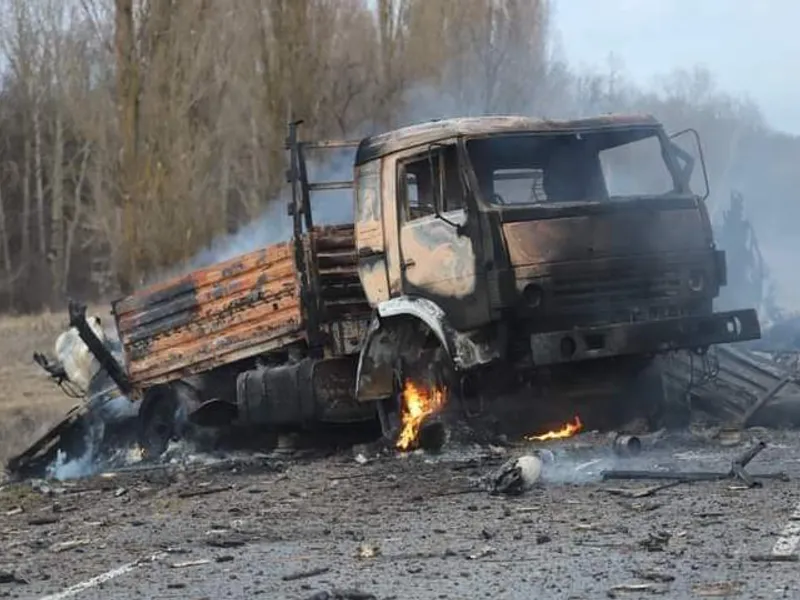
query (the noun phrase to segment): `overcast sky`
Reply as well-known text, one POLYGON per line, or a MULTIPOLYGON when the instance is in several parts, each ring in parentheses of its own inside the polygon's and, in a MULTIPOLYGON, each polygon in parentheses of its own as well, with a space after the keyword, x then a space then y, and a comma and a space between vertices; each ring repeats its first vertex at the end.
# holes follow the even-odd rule
POLYGON ((631 80, 649 86, 656 77, 677 67, 689 68, 698 64, 704 65, 714 74, 720 88, 733 92, 744 92, 759 104, 768 122, 776 128, 800 135, 800 0, 554 0, 554 19, 558 47, 562 55, 575 66, 605 67, 610 52, 620 59, 631 80))

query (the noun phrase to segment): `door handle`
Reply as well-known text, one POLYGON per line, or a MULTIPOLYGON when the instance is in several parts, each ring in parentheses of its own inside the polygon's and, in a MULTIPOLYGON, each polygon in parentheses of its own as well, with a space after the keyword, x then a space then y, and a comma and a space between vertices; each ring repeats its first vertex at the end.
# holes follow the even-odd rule
POLYGON ((416 263, 414 259, 408 259, 403 261, 402 265, 404 270, 405 270, 416 265, 416 263))

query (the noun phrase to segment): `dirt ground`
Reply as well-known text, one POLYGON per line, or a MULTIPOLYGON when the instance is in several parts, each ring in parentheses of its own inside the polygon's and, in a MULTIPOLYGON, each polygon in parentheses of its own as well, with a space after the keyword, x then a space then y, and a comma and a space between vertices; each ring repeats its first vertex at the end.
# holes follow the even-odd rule
MULTIPOLYGON (((800 533, 797 478, 800 474, 800 433, 754 430, 732 435, 708 428, 649 440, 638 459, 615 458, 607 436, 588 433, 562 442, 521 445, 503 449, 491 447, 449 447, 440 455, 390 455, 356 460, 362 448, 308 455, 296 453, 215 457, 178 452, 171 463, 154 468, 134 468, 81 481, 0 483, 0 598, 63 599, 154 598, 419 599, 522 598, 797 598, 797 549, 800 533), (729 469, 731 460, 759 438, 769 445, 747 468, 753 473, 781 470, 790 475, 790 481, 764 480, 763 487, 748 489, 735 480, 680 485, 633 497, 653 482, 602 481, 599 473, 608 468, 672 467, 687 470, 729 469), (477 482, 509 458, 545 448, 555 457, 545 462, 541 485, 519 497, 491 496, 477 482)), ((57 415, 72 404, 29 361, 34 349, 49 350, 67 320, 59 314, 0 323, 4 356, 0 380, 0 417, 3 452, 7 453, 40 426, 39 418, 57 415)))

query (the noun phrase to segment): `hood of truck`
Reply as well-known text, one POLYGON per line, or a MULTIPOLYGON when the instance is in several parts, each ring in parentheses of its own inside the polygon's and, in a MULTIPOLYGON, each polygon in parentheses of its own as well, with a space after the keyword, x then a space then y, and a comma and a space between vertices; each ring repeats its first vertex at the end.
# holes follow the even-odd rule
POLYGON ((698 200, 689 197, 645 198, 615 202, 540 207, 512 208, 503 213, 502 228, 511 267, 516 269, 528 267, 533 271, 541 265, 609 258, 696 252, 710 249, 712 242, 710 228, 698 200))

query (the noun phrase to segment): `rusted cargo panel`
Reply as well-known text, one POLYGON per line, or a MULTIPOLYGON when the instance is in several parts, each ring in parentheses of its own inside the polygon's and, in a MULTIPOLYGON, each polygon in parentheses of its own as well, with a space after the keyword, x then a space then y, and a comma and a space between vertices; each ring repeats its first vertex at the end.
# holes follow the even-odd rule
POLYGON ((280 243, 145 289, 114 303, 114 311, 130 377, 135 386, 145 387, 168 381, 272 350, 303 337, 303 318, 298 277, 294 262, 293 246, 289 243, 280 243))
POLYGON ((358 274, 358 262, 354 225, 350 224, 314 228, 310 237, 310 249, 319 288, 318 294, 323 326, 327 335, 329 350, 336 355, 348 355, 359 351, 361 341, 366 333, 371 315, 371 310, 358 274))
POLYGON ((358 275, 358 263, 355 238, 355 229, 353 225, 338 225, 314 228, 310 237, 313 248, 313 259, 319 285, 319 293, 325 321, 332 321, 359 317, 371 311, 358 275))

